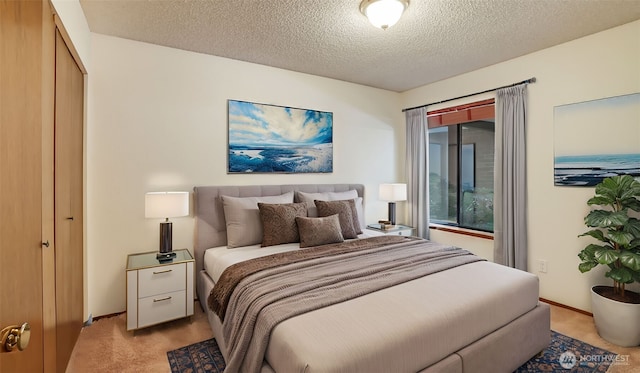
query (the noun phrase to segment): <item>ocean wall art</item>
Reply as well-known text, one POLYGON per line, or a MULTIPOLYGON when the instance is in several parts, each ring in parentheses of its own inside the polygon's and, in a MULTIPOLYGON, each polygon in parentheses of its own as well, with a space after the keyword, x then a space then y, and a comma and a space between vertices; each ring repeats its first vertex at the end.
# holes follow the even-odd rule
POLYGON ((228 173, 333 173, 333 113, 329 112, 272 105, 232 100, 228 100, 228 173))
POLYGON ((640 93, 631 94, 554 107, 554 186, 594 186, 607 177, 628 174, 640 181, 640 93))

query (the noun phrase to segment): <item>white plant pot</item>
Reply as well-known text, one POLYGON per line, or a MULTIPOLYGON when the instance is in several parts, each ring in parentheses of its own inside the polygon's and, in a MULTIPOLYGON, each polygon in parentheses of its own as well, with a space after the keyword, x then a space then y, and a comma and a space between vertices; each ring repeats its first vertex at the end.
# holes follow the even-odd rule
POLYGON ((604 297, 595 292, 593 288, 591 289, 592 301, 592 311, 596 327, 599 334, 603 339, 620 346, 627 347, 634 347, 640 345, 640 304, 633 304, 621 302, 604 297))

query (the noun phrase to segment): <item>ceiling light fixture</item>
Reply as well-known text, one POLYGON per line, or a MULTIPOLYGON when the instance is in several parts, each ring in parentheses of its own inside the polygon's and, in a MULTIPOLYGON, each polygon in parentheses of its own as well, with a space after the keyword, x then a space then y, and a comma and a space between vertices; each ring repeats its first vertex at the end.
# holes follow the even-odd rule
POLYGON ((384 30, 396 24, 409 4, 409 0, 363 0, 360 6, 360 10, 369 20, 373 25, 384 30))

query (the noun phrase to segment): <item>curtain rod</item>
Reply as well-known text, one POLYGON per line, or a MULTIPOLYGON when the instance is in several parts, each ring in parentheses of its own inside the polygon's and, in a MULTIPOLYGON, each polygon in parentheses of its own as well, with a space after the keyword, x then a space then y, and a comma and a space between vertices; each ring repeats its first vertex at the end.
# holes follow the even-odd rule
POLYGON ((536 78, 532 76, 532 78, 519 82, 508 85, 503 86, 478 92, 465 95, 440 101, 427 104, 414 107, 408 108, 403 109, 402 112, 415 109, 422 108, 429 106, 447 102, 476 95, 490 92, 505 88, 513 87, 522 84, 536 83, 536 78))

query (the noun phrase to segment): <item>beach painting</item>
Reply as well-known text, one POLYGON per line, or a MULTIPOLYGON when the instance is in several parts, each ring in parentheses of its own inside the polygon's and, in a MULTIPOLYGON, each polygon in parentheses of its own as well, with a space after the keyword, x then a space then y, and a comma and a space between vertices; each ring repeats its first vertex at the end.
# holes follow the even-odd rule
POLYGON ((232 100, 228 100, 228 173, 333 173, 333 113, 327 112, 232 100))
POLYGON ((640 182, 640 93, 638 93, 554 107, 554 186, 577 186, 592 187, 601 182, 604 178, 619 175, 630 175, 640 182))

